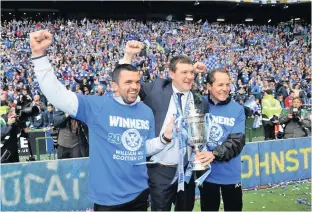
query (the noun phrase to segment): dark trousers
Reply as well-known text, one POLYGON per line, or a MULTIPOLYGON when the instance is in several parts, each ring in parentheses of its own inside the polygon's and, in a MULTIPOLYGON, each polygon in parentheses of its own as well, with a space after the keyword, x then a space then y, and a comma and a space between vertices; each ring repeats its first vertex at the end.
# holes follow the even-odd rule
POLYGON ((200 187, 200 193, 201 197, 200 199, 201 207, 201 211, 219 211, 220 203, 220 189, 221 191, 224 207, 224 211, 242 211, 243 204, 242 201, 242 191, 241 184, 239 184, 221 185, 207 182, 204 182, 202 187, 200 187))
POLYGON ((133 200, 127 203, 126 203, 119 205, 109 206, 99 205, 95 203, 94 206, 94 211, 147 211, 148 207, 148 201, 149 189, 147 189, 142 192, 133 200))
POLYGON ((274 140, 275 138, 275 126, 273 125, 263 125, 264 131, 265 140, 274 140))
POLYGON ((58 159, 75 158, 81 157, 81 154, 79 145, 74 146, 76 147, 70 148, 69 148, 58 145, 57 150, 57 155, 58 159))
POLYGON ((194 206, 195 196, 195 184, 193 179, 191 179, 189 184, 184 183, 184 191, 177 192, 177 182, 171 185, 170 185, 173 179, 176 172, 176 167, 167 167, 158 164, 148 165, 149 185, 151 196, 151 211, 170 211, 173 202, 175 205, 175 211, 192 211, 194 206))

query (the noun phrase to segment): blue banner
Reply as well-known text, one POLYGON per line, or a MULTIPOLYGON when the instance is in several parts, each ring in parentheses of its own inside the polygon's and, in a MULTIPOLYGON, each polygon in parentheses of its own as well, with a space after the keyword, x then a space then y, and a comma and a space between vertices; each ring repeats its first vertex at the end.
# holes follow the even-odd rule
MULTIPOLYGON (((88 199, 87 184, 88 162, 88 158, 60 160, 25 163, 9 164, 1 164, 1 210, 8 211, 31 211, 38 210, 45 211, 84 210, 94 205, 88 199)), ((311 178, 311 138, 302 138, 298 139, 293 139, 270 141, 248 143, 241 154, 242 164, 242 180, 243 188, 253 188, 257 186, 273 184, 295 180, 311 178)), ((105 181, 104 183, 98 186, 105 186, 105 181)))
POLYGON ((60 211, 79 210, 83 211, 94 206, 88 199, 87 192, 88 158, 82 158, 80 159, 75 159, 31 162, 1 165, 1 211, 32 211, 36 210, 47 211, 60 211))
POLYGON ((273 141, 257 142, 247 144, 241 154, 242 166, 242 178, 243 188, 253 188, 260 185, 265 185, 274 184, 296 180, 311 178, 311 137, 306 138, 278 140, 273 141))

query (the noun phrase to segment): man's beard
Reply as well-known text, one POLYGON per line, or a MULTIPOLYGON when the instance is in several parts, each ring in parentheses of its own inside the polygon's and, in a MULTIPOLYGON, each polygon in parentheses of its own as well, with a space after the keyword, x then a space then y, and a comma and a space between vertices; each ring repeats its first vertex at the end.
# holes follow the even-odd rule
POLYGON ((126 98, 122 96, 121 97, 125 103, 130 105, 131 104, 135 102, 137 98, 133 101, 130 101, 126 98))

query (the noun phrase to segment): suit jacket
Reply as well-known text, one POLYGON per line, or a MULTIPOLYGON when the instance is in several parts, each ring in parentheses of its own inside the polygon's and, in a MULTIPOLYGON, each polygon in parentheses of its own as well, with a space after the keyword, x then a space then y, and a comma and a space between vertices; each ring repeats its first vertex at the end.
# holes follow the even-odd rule
MULTIPOLYGON (((163 124, 166 116, 170 101, 172 94, 173 94, 172 81, 158 78, 151 82, 147 83, 141 84, 141 88, 139 96, 144 103, 152 109, 154 115, 155 121, 155 136, 159 136, 163 124)), ((201 111, 204 114, 209 112, 208 102, 202 98, 199 94, 192 92, 194 99, 195 107, 201 111)))

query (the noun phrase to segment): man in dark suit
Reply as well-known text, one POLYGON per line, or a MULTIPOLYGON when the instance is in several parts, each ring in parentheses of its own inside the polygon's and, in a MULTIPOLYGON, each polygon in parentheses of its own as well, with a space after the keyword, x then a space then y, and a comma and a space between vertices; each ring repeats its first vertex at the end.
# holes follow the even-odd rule
MULTIPOLYGON (((140 97, 142 101, 152 109, 155 119, 155 135, 161 137, 163 142, 167 144, 171 142, 171 139, 166 138, 163 133, 167 125, 174 114, 183 115, 186 106, 190 101, 194 102, 197 109, 204 113, 208 113, 208 103, 198 94, 191 92, 195 76, 195 71, 197 74, 206 70, 205 64, 198 62, 194 64, 187 56, 177 56, 170 61, 169 68, 169 72, 171 80, 167 80, 158 78, 149 83, 141 84, 140 97), (178 113, 180 109, 182 114, 178 113)), ((177 182, 170 185, 176 173, 179 158, 179 145, 175 143, 170 146, 173 148, 166 148, 152 156, 149 160, 156 163, 148 165, 149 184, 151 196, 151 211, 170 211, 172 203, 175 203, 175 211, 192 211, 194 206, 195 190, 195 185, 193 176, 189 183, 184 185, 184 191, 177 192, 177 182)), ((142 42, 134 41, 127 42, 124 58, 119 63, 131 63, 133 57, 141 51, 142 47, 142 42)), ((191 147, 187 147, 188 158, 191 154, 191 147)), ((206 162, 209 162, 209 158, 207 158, 206 162)))

